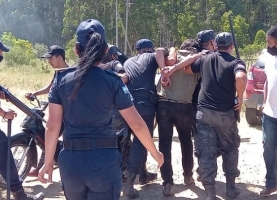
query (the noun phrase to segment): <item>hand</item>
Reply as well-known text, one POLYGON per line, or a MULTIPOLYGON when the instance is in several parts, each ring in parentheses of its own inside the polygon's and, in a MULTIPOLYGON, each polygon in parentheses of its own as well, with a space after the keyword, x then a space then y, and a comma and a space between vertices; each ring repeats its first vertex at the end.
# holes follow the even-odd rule
POLYGON ((3 117, 3 119, 7 119, 10 120, 8 119, 13 120, 17 115, 17 113, 16 112, 12 110, 7 110, 9 111, 6 111, 3 117))
POLYGON ((265 104, 262 104, 259 108, 260 111, 263 111, 265 104))
POLYGON ((43 183, 48 183, 46 182, 52 183, 53 166, 53 164, 48 165, 44 164, 44 165, 40 171, 38 175, 38 180, 43 183), (44 178, 45 173, 46 174, 48 174, 48 179, 44 178))
POLYGON ((241 109, 243 102, 243 98, 241 97, 236 97, 238 102, 237 103, 234 107, 234 109, 239 111, 240 113, 241 109))
POLYGON ((26 93, 25 96, 28 100, 32 101, 36 95, 34 94, 36 93, 26 93))
POLYGON ((169 88, 171 85, 171 81, 170 77, 166 76, 162 76, 161 79, 162 86, 167 87, 165 88, 169 88))
POLYGON ((175 65, 173 66, 167 66, 162 68, 161 70, 161 74, 165 76, 171 76, 176 70, 176 66, 175 65))
POLYGON ((163 165, 164 161, 164 157, 162 153, 161 152, 156 150, 156 152, 155 153, 151 153, 151 155, 158 163, 158 167, 156 168, 159 168, 163 165))

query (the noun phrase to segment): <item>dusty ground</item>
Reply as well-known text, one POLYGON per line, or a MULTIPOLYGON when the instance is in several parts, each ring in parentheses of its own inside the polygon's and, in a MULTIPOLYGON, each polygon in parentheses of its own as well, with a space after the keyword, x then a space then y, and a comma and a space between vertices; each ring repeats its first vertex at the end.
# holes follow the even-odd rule
MULTIPOLYGON (((240 196, 236 199, 241 200, 249 200, 260 199, 258 195, 264 185, 265 167, 262 155, 263 150, 262 145, 262 133, 259 127, 249 127, 246 122, 244 117, 242 115, 242 119, 239 125, 239 131, 241 138, 240 154, 239 163, 239 167, 241 174, 239 178, 237 178, 237 184, 241 191, 240 196)), ((137 200, 147 200, 151 199, 155 200, 166 199, 170 200, 177 199, 205 199, 205 193, 200 182, 196 182, 195 186, 188 187, 183 185, 183 180, 181 162, 181 157, 179 141, 175 130, 173 141, 172 156, 172 161, 174 169, 174 179, 175 185, 173 189, 175 193, 174 197, 165 198, 162 194, 162 181, 159 173, 159 178, 155 181, 147 185, 142 186, 138 185, 134 186, 140 191, 140 198, 137 200)), ((45 200, 64 199, 60 183, 59 171, 55 169, 54 184, 42 184, 33 178, 27 178, 24 183, 24 186, 26 190, 32 193, 43 192, 46 194, 45 200)), ((216 191, 218 199, 225 199, 225 178, 221 166, 222 158, 218 158, 218 174, 216 178, 216 191)), ((19 130, 19 124, 24 116, 24 114, 20 114, 13 123, 13 133, 19 130)), ((148 169, 153 172, 156 171, 156 166, 151 156, 148 156, 148 169)), ((6 131, 6 124, 0 122, 2 130, 6 131)), ((271 200, 277 199, 277 194, 265 199, 271 200)), ((155 131, 155 136, 154 140, 156 145, 158 140, 157 135, 157 131, 155 131)), ((2 199, 5 199, 5 191, 2 191, 2 199)), ((194 170, 197 168, 196 159, 195 162, 194 170)), ((124 200, 127 199, 123 197, 120 199, 124 200)), ((194 178, 196 178, 196 174, 194 174, 194 178)))

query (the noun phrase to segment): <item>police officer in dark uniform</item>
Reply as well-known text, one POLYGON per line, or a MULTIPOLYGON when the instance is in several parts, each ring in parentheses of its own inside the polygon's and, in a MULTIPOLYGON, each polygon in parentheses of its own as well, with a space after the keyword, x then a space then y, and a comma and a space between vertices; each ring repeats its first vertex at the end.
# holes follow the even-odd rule
MULTIPOLYGON (((213 30, 204 30, 202 31, 201 31, 197 34, 197 38, 200 45, 202 49, 208 50, 211 51, 216 51, 217 49, 217 47, 215 41, 215 34, 213 30)), ((200 90, 201 85, 201 81, 202 79, 200 78, 193 94, 192 101, 193 106, 196 112, 197 109, 198 97, 200 90)), ((195 121, 192 128, 193 136, 196 132, 196 122, 195 121)))
POLYGON ((216 200, 215 191, 215 179, 217 172, 217 157, 219 151, 223 159, 223 168, 226 178, 226 198, 234 198, 240 194, 235 185, 235 179, 240 173, 237 167, 238 163, 238 148, 240 144, 240 138, 238 133, 236 113, 240 111, 243 100, 243 94, 246 84, 246 70, 244 62, 232 56, 233 47, 233 42, 232 33, 224 32, 217 35, 215 39, 218 48, 218 52, 211 52, 207 55, 200 58, 189 67, 191 72, 196 73, 201 73, 202 79, 201 88, 198 100, 198 110, 196 114, 197 126, 197 134, 195 134, 195 146, 197 154, 199 157, 199 173, 207 195, 206 200, 216 200), (236 97, 238 100, 238 104, 233 103, 236 97))
MULTIPOLYGON (((134 104, 139 113, 143 119, 146 123, 150 131, 151 135, 153 135, 153 130, 155 113, 156 109, 156 98, 157 96, 155 82, 155 78, 157 69, 165 66, 165 62, 164 53, 163 49, 159 48, 155 51, 154 50, 152 41, 148 39, 142 39, 136 42, 136 48, 138 55, 130 58, 124 63, 124 68, 128 76, 129 80, 126 84, 130 92, 134 99, 134 104)), ((147 172, 146 167, 147 154, 145 149, 139 140, 135 135, 131 147, 131 149, 127 166, 127 179, 126 186, 124 192, 124 196, 127 196, 129 198, 136 198, 140 196, 133 186, 137 174, 140 174, 139 182, 144 183, 157 178, 157 174, 147 172)))
MULTIPOLYGON (((11 191, 15 199, 16 200, 40 200, 44 199, 44 194, 42 193, 35 195, 26 194, 22 186, 22 182, 19 177, 17 169, 11 152, 9 152, 11 155, 10 168, 11 176, 10 184, 11 182, 11 191)), ((0 173, 3 178, 7 183, 7 164, 8 146, 8 142, 7 137, 4 132, 0 130, 0 173)), ((12 110, 10 110, 6 111, 1 108, 0 109, 0 115, 4 121, 9 119, 12 120, 16 117, 16 113, 12 110)), ((1 40, 0 41, 0 63, 3 59, 3 51, 8 53, 9 49, 9 48, 3 44, 1 40)), ((5 99, 5 95, 3 91, 0 91, 0 97, 1 99, 5 99)))
POLYGON ((99 199, 100 200, 119 200, 122 185, 121 172, 121 157, 118 148, 118 139, 113 130, 112 125, 112 118, 111 114, 114 107, 118 109, 120 113, 146 148, 150 151, 152 156, 157 160, 160 166, 163 162, 163 155, 156 148, 145 123, 140 117, 134 108, 128 88, 124 85, 120 78, 113 73, 101 69, 100 63, 108 49, 105 37, 105 32, 104 28, 100 22, 91 18, 81 23, 77 29, 77 41, 75 50, 80 59, 76 70, 68 73, 54 84, 51 89, 49 95, 49 118, 46 125, 46 150, 45 163, 38 177, 40 181, 47 182, 52 180, 53 164, 53 159, 60 128, 63 120, 65 127, 63 135, 64 141, 64 148, 59 156, 59 164, 63 188, 65 193, 66 199, 71 200, 99 199), (43 177, 46 172, 48 175, 48 180, 43 177))
MULTIPOLYGON (((112 122, 114 131, 117 133, 121 141, 122 162, 122 166, 121 168, 122 172, 122 176, 123 182, 126 182, 127 176, 125 172, 126 168, 126 165, 129 157, 130 151, 131 141, 129 132, 129 128, 126 122, 122 117, 119 112, 116 108, 113 109, 112 118, 112 122)), ((101 62, 102 63, 101 68, 104 70, 108 70, 114 73, 121 78, 122 82, 126 84, 128 80, 128 76, 125 72, 123 65, 126 60, 124 58, 126 57, 123 53, 118 50, 118 48, 113 45, 109 45, 109 49, 107 54, 104 57, 101 62), (121 58, 121 60, 118 59, 121 58)))

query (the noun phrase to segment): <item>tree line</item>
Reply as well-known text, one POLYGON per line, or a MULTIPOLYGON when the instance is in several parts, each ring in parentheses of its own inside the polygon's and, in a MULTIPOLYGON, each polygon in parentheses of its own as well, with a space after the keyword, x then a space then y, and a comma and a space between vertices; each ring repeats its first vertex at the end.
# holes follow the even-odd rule
MULTIPOLYGON (((134 50, 134 45, 137 40, 141 38, 148 38, 152 40, 156 46, 174 46, 178 47, 186 38, 195 38, 197 33, 201 30, 206 29, 212 29, 217 33, 223 31, 230 31, 228 15, 232 14, 234 21, 234 27, 238 43, 243 53, 256 49, 260 50, 265 43, 265 31, 273 25, 277 24, 277 2, 274 0, 179 0, 129 0, 130 4, 128 15, 128 55, 132 54, 134 50)), ((5 34, 10 33, 17 38, 26 40, 33 44, 37 43, 46 45, 57 44, 67 48, 71 57, 72 49, 76 28, 81 21, 90 18, 95 18, 102 22, 106 29, 108 43, 115 44, 116 38, 116 12, 115 4, 116 0, 6 0, 0 0, 0 34, 5 34)), ((118 12, 119 48, 124 49, 126 10, 126 0, 118 0, 118 12)))

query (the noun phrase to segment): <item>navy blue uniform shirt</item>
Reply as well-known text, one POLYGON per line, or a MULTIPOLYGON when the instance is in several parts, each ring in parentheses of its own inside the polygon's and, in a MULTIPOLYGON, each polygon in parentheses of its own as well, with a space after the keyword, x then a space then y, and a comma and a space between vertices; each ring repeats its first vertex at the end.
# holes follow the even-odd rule
POLYGON ((158 70, 158 65, 156 60, 155 53, 143 53, 136 56, 130 58, 124 63, 124 67, 125 71, 128 76, 129 80, 126 84, 131 94, 134 99, 134 104, 138 112, 142 116, 149 115, 153 115, 156 109, 156 105, 150 102, 149 97, 149 91, 156 91, 155 79, 157 68, 158 70))
POLYGON ((59 80, 54 82, 49 94, 49 102, 62 105, 64 113, 63 114, 63 120, 65 128, 63 136, 64 140, 83 139, 112 138, 114 138, 115 134, 112 127, 112 113, 114 106, 120 110, 128 108, 133 105, 129 91, 120 78, 115 75, 111 72, 103 70, 97 67, 91 67, 88 71, 85 79, 82 83, 81 87, 78 89, 77 94, 72 100, 71 96, 77 80, 76 75, 78 68, 74 71, 67 74, 59 80))
POLYGON ((212 52, 207 55, 200 58, 195 62, 191 66, 192 72, 196 73, 200 72, 202 80, 201 87, 198 99, 198 107, 203 107, 219 111, 228 111, 234 108, 234 101, 236 93, 235 80, 235 72, 240 71, 246 72, 245 64, 242 60, 238 59, 227 53, 223 52, 212 52))
POLYGON ((155 81, 155 77, 158 66, 157 61, 156 63, 155 53, 143 53, 136 56, 129 58, 124 64, 124 68, 129 78, 129 80, 127 84, 126 84, 131 94, 135 97, 136 96, 135 91, 140 90, 144 90, 147 92, 151 90, 156 90, 155 81))

